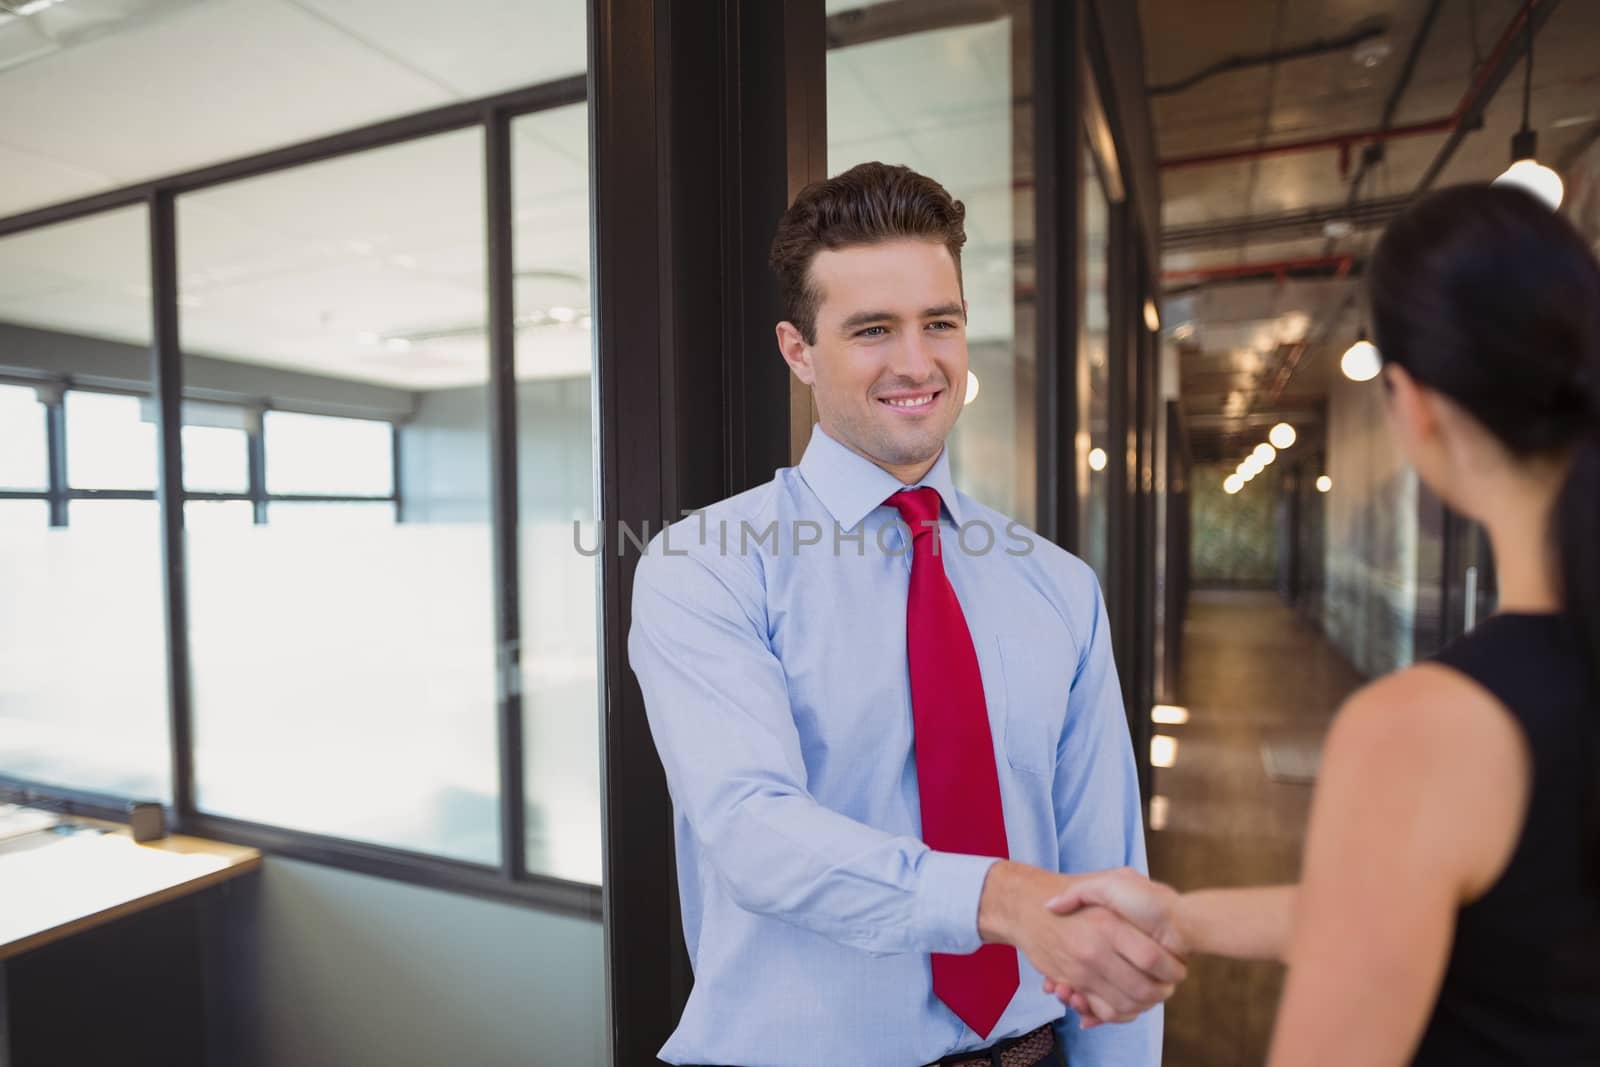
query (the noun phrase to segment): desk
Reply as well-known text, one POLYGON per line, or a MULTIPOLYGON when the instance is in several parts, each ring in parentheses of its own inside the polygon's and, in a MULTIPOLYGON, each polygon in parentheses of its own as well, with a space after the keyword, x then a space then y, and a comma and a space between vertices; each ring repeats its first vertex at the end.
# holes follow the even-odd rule
POLYGON ((183 1065, 204 1063, 203 891, 257 870, 261 858, 256 850, 180 836, 135 845, 125 826, 70 817, 59 826, 0 841, 0 1067, 48 1067, 97 1063, 183 1065))

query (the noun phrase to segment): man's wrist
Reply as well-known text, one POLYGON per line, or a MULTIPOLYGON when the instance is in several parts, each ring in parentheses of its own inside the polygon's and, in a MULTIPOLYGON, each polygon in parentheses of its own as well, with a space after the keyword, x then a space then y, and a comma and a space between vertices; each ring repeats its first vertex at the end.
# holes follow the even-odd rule
POLYGON ((1015 944, 1020 918, 1029 907, 1044 912, 1046 901, 1070 887, 1071 878, 1012 861, 1002 859, 991 867, 984 884, 979 905, 979 934, 985 943, 1015 944))

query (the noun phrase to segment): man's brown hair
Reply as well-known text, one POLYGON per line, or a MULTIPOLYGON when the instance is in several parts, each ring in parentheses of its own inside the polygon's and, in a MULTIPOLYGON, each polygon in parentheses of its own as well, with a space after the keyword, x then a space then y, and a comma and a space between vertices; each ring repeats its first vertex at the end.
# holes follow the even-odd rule
POLYGON ((832 178, 806 186, 781 218, 769 258, 780 282, 785 315, 810 345, 816 342, 816 317, 821 297, 808 277, 811 263, 820 250, 876 243, 896 238, 913 238, 943 241, 953 260, 960 280, 965 210, 939 183, 904 166, 872 162, 859 165, 832 178))

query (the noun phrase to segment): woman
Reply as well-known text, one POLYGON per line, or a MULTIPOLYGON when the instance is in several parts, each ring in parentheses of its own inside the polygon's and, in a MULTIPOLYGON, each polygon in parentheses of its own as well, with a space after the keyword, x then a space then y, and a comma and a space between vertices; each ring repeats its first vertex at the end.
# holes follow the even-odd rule
MULTIPOLYGON (((1434 659, 1391 675, 1355 694, 1340 712, 1327 739, 1300 886, 1178 894, 1122 871, 1088 877, 1050 906, 1061 913, 1090 902, 1114 907, 1177 951, 1282 959, 1290 965, 1270 1052, 1272 1066, 1344 1065, 1600 1064, 1600 393, 1600 265, 1578 232, 1526 192, 1475 184, 1444 190, 1419 202, 1390 226, 1369 265, 1369 296, 1393 438, 1431 490, 1489 531, 1499 583, 1500 611, 1434 659)), ((1093 1024, 1112 1016, 1074 991, 1047 985, 1093 1024)))

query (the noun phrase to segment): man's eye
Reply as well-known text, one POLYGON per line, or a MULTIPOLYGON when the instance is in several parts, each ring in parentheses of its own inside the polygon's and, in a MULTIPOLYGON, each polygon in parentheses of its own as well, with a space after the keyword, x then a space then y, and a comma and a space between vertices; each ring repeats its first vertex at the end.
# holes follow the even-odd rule
POLYGON ((870 326, 858 332, 855 336, 862 337, 880 337, 887 335, 887 327, 881 326, 870 326))
POLYGON ((952 330, 957 328, 956 323, 945 320, 940 320, 929 324, 929 329, 944 330, 952 330))

